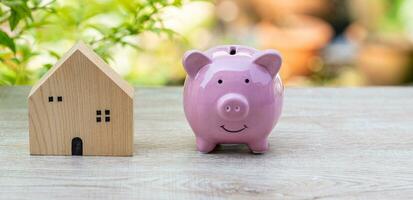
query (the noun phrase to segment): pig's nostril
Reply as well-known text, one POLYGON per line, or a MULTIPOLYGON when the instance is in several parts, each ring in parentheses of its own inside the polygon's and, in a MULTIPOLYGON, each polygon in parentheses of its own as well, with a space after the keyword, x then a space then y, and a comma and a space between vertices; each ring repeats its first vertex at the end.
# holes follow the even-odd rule
POLYGON ((240 111, 240 107, 238 106, 236 106, 235 109, 236 112, 239 112, 240 111))
POLYGON ((236 48, 235 47, 231 47, 230 50, 229 54, 231 55, 235 55, 237 52, 236 48))
POLYGON ((231 111, 231 107, 230 106, 226 106, 226 108, 225 108, 227 112, 230 112, 231 111))

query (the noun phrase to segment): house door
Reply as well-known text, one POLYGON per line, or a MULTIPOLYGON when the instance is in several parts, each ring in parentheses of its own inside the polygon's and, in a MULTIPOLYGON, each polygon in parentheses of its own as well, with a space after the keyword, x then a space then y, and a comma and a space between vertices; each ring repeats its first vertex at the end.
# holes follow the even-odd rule
POLYGON ((81 139, 82 138, 76 137, 72 139, 72 155, 78 155, 76 156, 81 155, 79 156, 83 155, 83 143, 81 139))

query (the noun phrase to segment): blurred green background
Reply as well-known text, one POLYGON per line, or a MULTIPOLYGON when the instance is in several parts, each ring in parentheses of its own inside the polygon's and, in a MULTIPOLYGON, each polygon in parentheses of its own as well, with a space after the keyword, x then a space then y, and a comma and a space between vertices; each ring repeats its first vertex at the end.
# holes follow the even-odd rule
POLYGON ((107 61, 114 69, 133 85, 182 85, 185 77, 181 64, 181 57, 185 51, 194 48, 204 50, 219 44, 240 44, 252 46, 259 49, 274 48, 282 52, 284 61, 281 73, 286 85, 303 86, 354 86, 377 85, 410 85, 413 80, 413 0, 218 0, 214 1, 188 0, 0 0, 0 85, 32 85, 77 41, 81 40, 87 43, 107 61))

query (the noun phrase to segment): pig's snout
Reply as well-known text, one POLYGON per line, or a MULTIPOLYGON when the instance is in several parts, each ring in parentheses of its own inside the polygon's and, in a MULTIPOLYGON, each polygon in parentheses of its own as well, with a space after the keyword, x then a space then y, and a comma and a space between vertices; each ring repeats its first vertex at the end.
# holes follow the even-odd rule
POLYGON ((249 109, 249 104, 246 98, 242 95, 234 93, 229 93, 219 98, 217 106, 218 112, 218 113, 223 119, 231 121, 235 121, 244 119, 248 115, 249 109))

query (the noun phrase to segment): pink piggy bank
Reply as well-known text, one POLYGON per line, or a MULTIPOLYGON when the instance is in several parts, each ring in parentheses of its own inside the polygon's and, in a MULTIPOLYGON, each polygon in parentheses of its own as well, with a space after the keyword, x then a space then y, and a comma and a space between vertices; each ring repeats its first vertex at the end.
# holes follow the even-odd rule
POLYGON ((253 153, 265 153, 269 147, 267 138, 276 124, 280 116, 282 108, 284 87, 278 73, 282 62, 279 53, 273 50, 260 51, 249 47, 232 45, 215 47, 204 52, 196 51, 187 51, 183 59, 183 65, 188 75, 185 81, 184 90, 184 109, 186 117, 196 137, 197 148, 200 152, 207 153, 213 150, 217 144, 247 144, 253 153))

